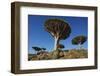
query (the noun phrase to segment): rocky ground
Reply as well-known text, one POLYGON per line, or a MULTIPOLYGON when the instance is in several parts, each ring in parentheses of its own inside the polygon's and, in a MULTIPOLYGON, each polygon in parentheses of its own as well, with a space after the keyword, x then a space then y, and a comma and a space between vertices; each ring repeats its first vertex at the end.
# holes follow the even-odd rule
POLYGON ((88 57, 88 53, 86 49, 73 49, 69 50, 55 50, 51 52, 42 52, 38 54, 32 54, 34 55, 30 54, 29 55, 28 59, 29 61, 36 60, 46 60, 59 59, 74 59, 83 58, 87 58, 88 57))

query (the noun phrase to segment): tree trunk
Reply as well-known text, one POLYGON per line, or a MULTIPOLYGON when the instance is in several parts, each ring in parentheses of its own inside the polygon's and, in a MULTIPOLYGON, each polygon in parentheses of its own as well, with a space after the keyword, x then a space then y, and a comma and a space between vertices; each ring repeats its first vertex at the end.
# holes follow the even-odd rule
POLYGON ((59 39, 57 38, 55 38, 54 49, 55 50, 57 50, 57 46, 59 43, 59 39))
POLYGON ((79 50, 81 49, 81 43, 78 44, 79 50))
POLYGON ((53 52, 52 59, 58 59, 59 55, 59 50, 58 52, 57 46, 59 43, 59 39, 57 38, 55 38, 54 48, 53 52))

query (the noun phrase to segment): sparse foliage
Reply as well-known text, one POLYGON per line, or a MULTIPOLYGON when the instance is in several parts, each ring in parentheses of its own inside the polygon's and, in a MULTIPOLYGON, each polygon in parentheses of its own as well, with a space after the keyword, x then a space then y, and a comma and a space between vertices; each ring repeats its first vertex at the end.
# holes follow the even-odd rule
POLYGON ((31 47, 36 51, 40 51, 41 49, 42 48, 36 47, 31 47))
POLYGON ((46 48, 41 48, 42 50, 46 50, 46 48))

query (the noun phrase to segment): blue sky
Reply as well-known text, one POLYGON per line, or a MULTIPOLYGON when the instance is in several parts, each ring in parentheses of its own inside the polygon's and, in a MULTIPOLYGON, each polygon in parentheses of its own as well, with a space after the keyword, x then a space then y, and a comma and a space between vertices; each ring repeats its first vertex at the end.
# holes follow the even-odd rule
MULTIPOLYGON (((61 44, 62 44, 66 47, 63 49, 71 49, 78 48, 78 46, 76 45, 72 45, 71 40, 75 37, 79 35, 89 36, 88 35, 88 18, 86 17, 82 17, 66 16, 52 16, 36 15, 28 15, 28 53, 34 53, 34 49, 33 51, 32 46, 44 47, 45 48, 49 51, 53 51, 52 50, 54 47, 54 39, 46 30, 45 32, 44 25, 44 24, 47 19, 56 18, 63 19, 64 21, 69 23, 72 31, 71 32, 70 37, 69 37, 65 40, 61 40, 61 44)), ((88 41, 86 41, 83 45, 84 48, 88 48, 88 41)))

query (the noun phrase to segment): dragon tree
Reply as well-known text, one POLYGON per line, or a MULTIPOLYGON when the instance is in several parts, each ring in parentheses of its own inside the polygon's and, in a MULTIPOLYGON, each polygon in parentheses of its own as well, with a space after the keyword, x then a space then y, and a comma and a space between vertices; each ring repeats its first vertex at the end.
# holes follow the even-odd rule
POLYGON ((57 45, 59 45, 60 40, 64 40, 70 36, 71 30, 70 26, 69 25, 66 21, 56 18, 54 19, 50 19, 46 20, 44 26, 45 26, 45 30, 50 33, 52 37, 53 37, 55 41, 54 46, 54 50, 57 50, 57 48, 58 50, 57 45))

